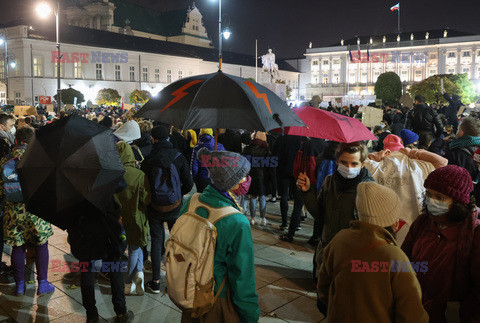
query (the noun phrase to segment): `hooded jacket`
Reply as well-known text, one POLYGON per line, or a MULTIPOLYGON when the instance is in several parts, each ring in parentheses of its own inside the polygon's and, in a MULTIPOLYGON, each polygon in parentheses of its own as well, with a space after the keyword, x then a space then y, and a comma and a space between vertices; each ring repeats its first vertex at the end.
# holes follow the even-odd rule
POLYGON ((433 134, 439 138, 443 131, 443 125, 436 111, 424 104, 417 104, 413 109, 409 111, 406 119, 405 128, 411 130, 417 134, 421 134, 423 132, 429 132, 433 134))
MULTIPOLYGON (((195 181, 198 177, 204 179, 210 178, 207 168, 201 166, 201 161, 198 160, 197 155, 198 151, 202 148, 206 148, 210 151, 213 151, 215 148, 215 140, 210 134, 204 134, 200 136, 197 146, 196 145, 193 149, 191 160, 191 173, 195 181)), ((217 151, 224 151, 225 149, 223 145, 217 142, 217 151)))
POLYGON ((118 142, 117 146, 122 162, 125 168, 124 178, 127 184, 126 189, 115 195, 115 200, 119 205, 123 223, 127 238, 128 244, 142 247, 148 245, 148 238, 149 226, 147 220, 146 213, 147 205, 150 204, 151 198, 149 181, 143 172, 135 167, 135 160, 132 148, 125 142, 118 142))
MULTIPOLYGON (((184 156, 180 154, 178 150, 173 147, 172 143, 165 141, 159 141, 153 144, 151 153, 147 156, 142 164, 141 169, 146 175, 151 185, 155 182, 155 178, 152 178, 152 170, 156 167, 168 167, 173 163, 177 170, 181 181, 181 191, 182 195, 189 193, 193 186, 193 180, 190 172, 188 163, 184 156)), ((166 221, 175 219, 179 216, 178 212, 181 206, 180 204, 179 207, 162 215, 162 216, 166 221)), ((151 207, 148 207, 148 214, 160 214, 151 207)))
POLYGON ((324 250, 323 261, 319 272, 318 293, 319 301, 324 312, 327 307, 327 322, 385 322, 428 323, 428 316, 422 305, 420 285, 407 257, 397 245, 396 241, 388 231, 379 226, 359 221, 352 221, 349 228, 339 232, 324 250), (393 266, 391 262, 402 263, 402 270, 398 271, 393 266), (403 263, 408 270, 403 271, 403 263))
POLYGON ((141 133, 140 128, 137 122, 133 120, 130 120, 117 129, 114 133, 115 136, 120 140, 129 143, 133 142, 133 141, 138 139, 141 137, 141 133))
POLYGON ((143 133, 142 133, 140 138, 134 141, 133 145, 137 147, 138 149, 134 149, 134 155, 136 160, 138 161, 142 161, 151 153, 153 142, 152 144, 152 139, 149 132, 145 132, 143 133), (137 152, 140 151, 141 155, 137 152))

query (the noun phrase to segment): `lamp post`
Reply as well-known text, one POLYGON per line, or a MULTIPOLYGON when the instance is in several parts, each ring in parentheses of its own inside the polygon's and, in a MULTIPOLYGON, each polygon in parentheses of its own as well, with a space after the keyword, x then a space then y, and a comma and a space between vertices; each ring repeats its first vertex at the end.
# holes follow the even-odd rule
MULTIPOLYGON (((61 105, 61 86, 60 82, 61 78, 60 72, 61 72, 60 64, 61 60, 60 41, 59 22, 60 4, 60 0, 57 0, 57 11, 53 10, 56 20, 56 37, 57 59, 57 64, 56 68, 57 72, 57 108, 59 112, 61 105)), ((40 3, 36 8, 37 13, 43 18, 46 18, 52 11, 51 7, 45 3, 40 3)))
POLYGON ((223 57, 222 53, 223 41, 222 36, 223 38, 224 36, 227 41, 229 39, 232 33, 228 27, 223 30, 222 29, 222 0, 218 0, 219 2, 219 68, 221 71, 222 67, 223 57))

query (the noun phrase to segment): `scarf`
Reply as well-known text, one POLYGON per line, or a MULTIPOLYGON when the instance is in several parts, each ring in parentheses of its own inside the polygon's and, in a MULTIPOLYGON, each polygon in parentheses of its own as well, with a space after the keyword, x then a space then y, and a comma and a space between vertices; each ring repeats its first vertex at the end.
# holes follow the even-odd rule
POLYGON ((352 179, 348 179, 344 178, 337 169, 333 175, 334 182, 335 180, 336 188, 341 192, 343 192, 355 186, 369 178, 373 181, 373 179, 370 174, 366 167, 363 167, 360 172, 358 176, 352 179))
POLYGON ((480 146, 480 137, 476 137, 467 135, 465 135, 450 143, 449 148, 452 149, 457 148, 461 148, 473 146, 480 146))

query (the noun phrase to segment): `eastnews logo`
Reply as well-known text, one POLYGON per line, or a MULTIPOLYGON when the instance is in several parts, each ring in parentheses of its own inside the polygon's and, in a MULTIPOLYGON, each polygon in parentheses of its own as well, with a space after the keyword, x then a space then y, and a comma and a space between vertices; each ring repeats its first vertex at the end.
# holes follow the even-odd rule
MULTIPOLYGON (((93 51, 89 52, 91 53, 84 52, 80 52, 68 53, 64 52, 60 54, 60 62, 69 64, 70 63, 106 63, 128 63, 128 52, 111 52, 93 51)), ((57 63, 59 56, 57 51, 51 51, 51 63, 57 63)))
MULTIPOLYGON (((201 155, 201 167, 238 167, 239 157, 232 157, 224 156, 219 158, 214 156, 208 155, 201 155)), ((249 155, 246 155, 245 158, 250 162, 252 167, 271 167, 273 168, 278 167, 278 156, 266 157, 253 157, 249 155)))
POLYGON ((350 272, 409 272, 424 273, 428 271, 428 261, 420 262, 407 262, 399 260, 393 260, 390 262, 381 262, 377 261, 367 262, 359 260, 351 260, 352 267, 350 272))
POLYGON ((102 262, 101 266, 97 266, 96 261, 94 260, 90 262, 69 262, 58 260, 51 260, 52 267, 51 272, 88 272, 88 268, 91 267, 91 272, 128 272, 128 264, 126 261, 118 262, 102 262))

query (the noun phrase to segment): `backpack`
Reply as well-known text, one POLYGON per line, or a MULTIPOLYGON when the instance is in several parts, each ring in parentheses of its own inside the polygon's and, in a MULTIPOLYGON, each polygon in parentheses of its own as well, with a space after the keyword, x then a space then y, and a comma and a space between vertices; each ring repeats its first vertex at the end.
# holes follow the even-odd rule
MULTIPOLYGON (((151 185, 152 197, 152 207, 159 212, 165 213, 174 209, 180 205, 182 199, 181 182, 178 171, 173 162, 167 167, 153 167, 151 177, 153 180, 151 185)), ((174 160, 181 154, 178 152, 174 160)))
POLYGON ((3 183, 4 189, 4 196, 6 201, 9 202, 19 203, 24 201, 23 197, 22 190, 18 176, 17 169, 16 171, 17 166, 20 161, 20 157, 15 157, 15 158, 8 154, 7 158, 7 162, 3 166, 1 175, 3 183))
POLYGON ((211 310, 226 282, 225 276, 215 296, 214 293, 214 258, 217 234, 215 224, 218 221, 232 214, 239 213, 237 209, 230 206, 219 208, 210 207, 199 200, 200 193, 195 193, 191 198, 187 212, 180 216, 177 220, 170 233, 170 237, 167 241, 165 254, 166 264, 166 291, 173 303, 183 311, 190 313, 192 318, 198 318, 211 310), (194 212, 201 207, 209 211, 209 217, 205 219, 194 212))

